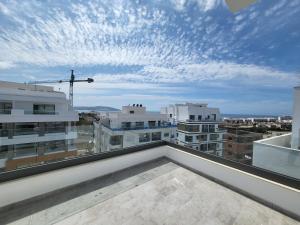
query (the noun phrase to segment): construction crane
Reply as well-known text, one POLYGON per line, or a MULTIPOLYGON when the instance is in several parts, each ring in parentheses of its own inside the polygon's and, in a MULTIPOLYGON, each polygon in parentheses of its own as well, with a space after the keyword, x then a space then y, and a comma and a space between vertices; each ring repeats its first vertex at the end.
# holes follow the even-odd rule
POLYGON ((85 82, 90 83, 94 82, 94 79, 90 78, 84 79, 75 79, 74 70, 71 70, 71 76, 69 80, 68 79, 64 80, 44 81, 37 81, 27 82, 30 84, 36 84, 53 83, 63 83, 68 82, 70 84, 69 91, 69 103, 72 108, 73 106, 73 84, 76 82, 85 82))

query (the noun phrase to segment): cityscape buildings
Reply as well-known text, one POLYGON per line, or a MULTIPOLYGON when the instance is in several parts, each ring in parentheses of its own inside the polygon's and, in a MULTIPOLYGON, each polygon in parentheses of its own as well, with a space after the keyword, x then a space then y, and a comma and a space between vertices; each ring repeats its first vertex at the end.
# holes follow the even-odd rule
POLYGON ((139 104, 135 104, 127 106, 123 106, 121 111, 102 113, 99 121, 94 123, 95 129, 95 152, 104 152, 111 151, 115 149, 121 149, 144 144, 163 140, 170 141, 175 138, 175 126, 168 122, 168 118, 167 115, 154 112, 147 112, 146 107, 139 104))
POLYGON ((213 108, 207 107, 207 104, 199 103, 186 103, 184 104, 180 104, 170 105, 166 107, 161 108, 161 113, 168 115, 168 121, 172 124, 177 125, 176 138, 176 143, 180 145, 192 148, 196 150, 215 154, 219 156, 223 156, 223 136, 225 131, 223 129, 219 129, 219 126, 222 121, 221 120, 220 112, 218 108, 213 108))
POLYGON ((77 133, 74 127, 74 122, 78 121, 78 114, 71 108, 69 108, 68 101, 65 94, 61 92, 54 91, 53 87, 37 85, 32 85, 1 81, 0 86, 0 170, 10 170, 43 162, 51 161, 59 159, 63 159, 78 154, 74 145, 74 141, 77 137, 77 133))

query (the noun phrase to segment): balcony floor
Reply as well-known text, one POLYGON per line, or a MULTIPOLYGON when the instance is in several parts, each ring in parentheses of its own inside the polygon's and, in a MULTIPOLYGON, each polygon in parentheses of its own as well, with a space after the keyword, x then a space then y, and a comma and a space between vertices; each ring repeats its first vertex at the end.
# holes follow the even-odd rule
POLYGON ((157 160, 127 169, 116 173, 55 192, 34 200, 22 202, 10 208, 2 209, 0 213, 0 224, 10 223, 15 224, 71 224, 131 224, 190 224, 239 224, 243 225, 264 224, 276 225, 283 224, 298 224, 300 223, 278 212, 203 177, 172 162, 165 158, 157 160))

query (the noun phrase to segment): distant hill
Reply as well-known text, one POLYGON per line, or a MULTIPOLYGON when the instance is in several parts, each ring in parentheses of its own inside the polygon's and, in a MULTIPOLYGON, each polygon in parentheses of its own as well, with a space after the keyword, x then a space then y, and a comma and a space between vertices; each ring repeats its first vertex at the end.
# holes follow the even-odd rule
POLYGON ((102 111, 107 112, 115 111, 119 111, 121 110, 112 107, 104 106, 75 106, 74 109, 81 112, 95 111, 100 112, 104 112, 102 111))

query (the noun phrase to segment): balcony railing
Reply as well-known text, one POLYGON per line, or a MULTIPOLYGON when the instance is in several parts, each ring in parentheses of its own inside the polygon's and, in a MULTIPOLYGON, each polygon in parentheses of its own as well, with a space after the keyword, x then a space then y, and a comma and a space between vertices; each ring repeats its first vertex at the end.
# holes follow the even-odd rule
POLYGON ((11 114, 11 109, 0 109, 0 114, 11 114))
POLYGON ((112 128, 108 125, 104 124, 101 124, 105 127, 113 131, 117 131, 132 130, 139 130, 156 129, 169 128, 176 127, 176 125, 169 125, 153 126, 143 126, 145 127, 137 126, 138 127, 134 126, 130 127, 116 128, 112 128))

